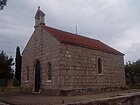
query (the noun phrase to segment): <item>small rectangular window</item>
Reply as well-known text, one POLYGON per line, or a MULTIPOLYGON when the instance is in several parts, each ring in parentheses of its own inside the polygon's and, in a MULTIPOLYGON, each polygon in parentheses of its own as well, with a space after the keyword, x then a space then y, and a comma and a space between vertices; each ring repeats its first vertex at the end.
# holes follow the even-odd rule
POLYGON ((52 78, 52 70, 51 63, 48 63, 48 80, 51 80, 52 78))
POLYGON ((98 74, 102 74, 102 61, 100 57, 98 59, 98 74))
POLYGON ((29 67, 27 65, 27 81, 29 81, 29 67))

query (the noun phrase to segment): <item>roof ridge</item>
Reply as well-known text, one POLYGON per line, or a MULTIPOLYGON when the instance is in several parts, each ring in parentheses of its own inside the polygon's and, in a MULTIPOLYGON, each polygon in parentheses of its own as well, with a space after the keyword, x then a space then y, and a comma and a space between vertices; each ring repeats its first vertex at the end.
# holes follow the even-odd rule
POLYGON ((49 26, 45 26, 45 27, 53 29, 59 31, 67 33, 75 36, 75 35, 78 36, 88 39, 93 40, 99 41, 102 42, 100 40, 88 37, 85 36, 80 34, 76 34, 71 32, 68 32, 64 30, 59 29, 49 26))
POLYGON ((53 36, 59 41, 62 43, 64 43, 72 45, 84 47, 92 49, 99 51, 100 51, 113 54, 120 55, 124 55, 124 54, 110 46, 100 41, 101 40, 94 39, 84 36, 77 34, 76 34, 69 32, 58 29, 48 26, 43 25, 43 28, 53 36))

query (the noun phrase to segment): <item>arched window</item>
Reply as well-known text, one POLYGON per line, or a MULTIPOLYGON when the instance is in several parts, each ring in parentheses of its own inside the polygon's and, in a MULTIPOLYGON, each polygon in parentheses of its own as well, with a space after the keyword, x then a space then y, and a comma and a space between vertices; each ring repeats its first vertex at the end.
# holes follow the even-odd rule
POLYGON ((27 81, 29 81, 29 67, 27 66, 26 70, 27 68, 27 81))
POLYGON ((99 56, 98 61, 98 74, 102 74, 102 60, 99 56))
POLYGON ((52 69, 50 61, 48 64, 48 80, 51 80, 52 78, 52 69))

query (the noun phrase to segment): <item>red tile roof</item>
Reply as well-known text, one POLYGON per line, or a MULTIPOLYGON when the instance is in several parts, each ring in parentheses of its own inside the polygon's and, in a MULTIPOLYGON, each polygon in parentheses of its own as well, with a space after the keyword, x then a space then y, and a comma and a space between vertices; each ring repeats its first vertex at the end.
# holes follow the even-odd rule
POLYGON ((114 49, 98 40, 93 39, 82 36, 68 32, 67 32, 53 28, 47 26, 43 26, 44 29, 56 38, 62 43, 66 43, 67 44, 79 46, 88 48, 100 51, 109 53, 119 55, 124 55, 124 54, 114 49))

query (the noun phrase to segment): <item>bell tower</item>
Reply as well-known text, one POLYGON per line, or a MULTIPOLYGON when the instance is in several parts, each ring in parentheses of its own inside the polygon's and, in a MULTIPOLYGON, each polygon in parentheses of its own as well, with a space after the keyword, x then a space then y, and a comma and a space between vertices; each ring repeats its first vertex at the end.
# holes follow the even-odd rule
POLYGON ((34 18, 35 18, 35 28, 39 26, 40 24, 45 25, 45 14, 40 10, 40 6, 39 6, 34 18))

